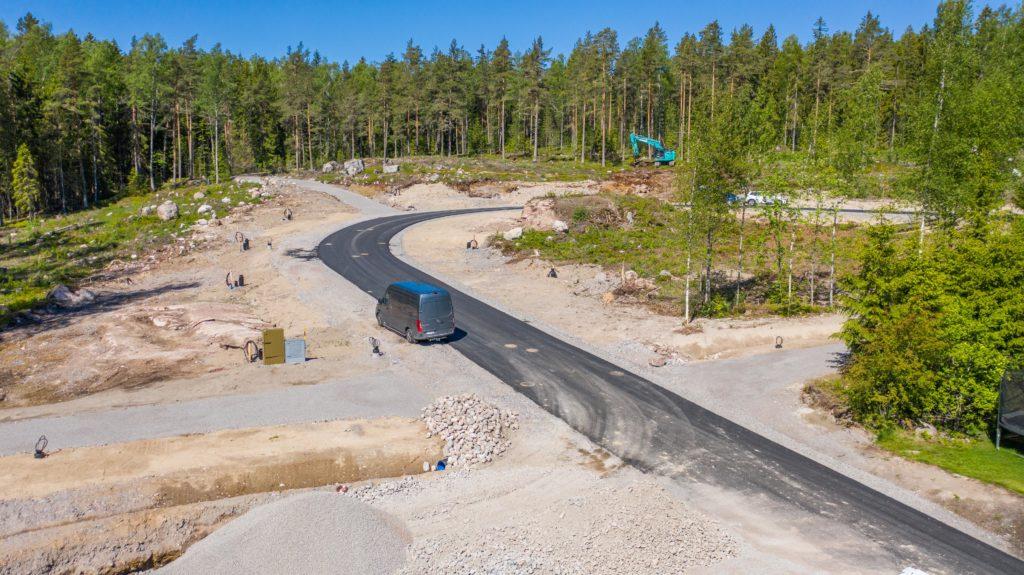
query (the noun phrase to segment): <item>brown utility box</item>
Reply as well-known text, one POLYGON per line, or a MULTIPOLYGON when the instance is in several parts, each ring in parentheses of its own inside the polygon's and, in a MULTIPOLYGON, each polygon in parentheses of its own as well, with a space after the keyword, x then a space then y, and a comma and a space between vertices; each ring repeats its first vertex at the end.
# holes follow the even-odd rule
POLYGON ((263 361, 265 365, 282 364, 285 362, 285 345, 284 330, 279 327, 274 329, 267 329, 263 331, 263 361))

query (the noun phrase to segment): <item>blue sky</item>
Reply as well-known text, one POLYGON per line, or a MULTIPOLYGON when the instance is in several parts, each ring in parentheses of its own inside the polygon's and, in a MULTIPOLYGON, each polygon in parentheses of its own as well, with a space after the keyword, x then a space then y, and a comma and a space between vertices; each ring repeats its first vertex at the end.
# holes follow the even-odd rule
POLYGON ((933 19, 937 0, 863 1, 852 0, 840 2, 798 0, 782 1, 733 0, 703 1, 615 1, 599 0, 564 2, 525 0, 510 2, 486 0, 433 3, 402 0, 386 2, 298 2, 191 0, 165 1, 141 0, 117 0, 97 1, 3 0, 0 4, 0 18, 13 30, 18 18, 29 11, 60 33, 68 29, 116 40, 124 49, 134 34, 161 33, 172 46, 197 33, 200 45, 207 48, 218 42, 233 52, 275 57, 301 42, 334 61, 357 60, 361 55, 377 62, 390 52, 401 53, 410 37, 428 52, 435 46, 447 47, 453 37, 473 53, 482 43, 491 49, 503 35, 509 38, 514 50, 526 49, 534 36, 541 34, 554 53, 568 52, 582 34, 609 26, 618 31, 621 45, 632 37, 641 35, 657 20, 667 32, 672 46, 685 31, 695 32, 716 18, 727 32, 745 22, 754 26, 756 36, 771 22, 782 37, 795 33, 805 41, 817 16, 823 16, 831 30, 853 30, 868 9, 881 17, 883 25, 899 33, 909 25, 917 28, 933 19))

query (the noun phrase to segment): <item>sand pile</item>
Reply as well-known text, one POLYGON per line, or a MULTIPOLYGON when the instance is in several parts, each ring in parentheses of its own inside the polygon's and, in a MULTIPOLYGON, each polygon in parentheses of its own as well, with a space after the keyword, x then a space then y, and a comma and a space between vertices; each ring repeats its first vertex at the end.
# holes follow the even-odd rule
POLYGON ((165 575, 208 573, 222 575, 355 573, 369 575, 393 573, 405 563, 410 538, 399 520, 354 498, 330 492, 311 492, 284 498, 253 509, 189 548, 183 556, 158 572, 165 575))

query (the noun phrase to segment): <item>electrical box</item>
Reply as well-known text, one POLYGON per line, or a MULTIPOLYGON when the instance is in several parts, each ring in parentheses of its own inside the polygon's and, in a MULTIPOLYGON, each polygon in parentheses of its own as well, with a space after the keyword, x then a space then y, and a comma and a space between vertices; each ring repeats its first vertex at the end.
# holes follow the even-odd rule
POLYGON ((285 362, 285 347, 284 330, 281 328, 267 329, 263 331, 263 359, 265 365, 282 364, 285 362))
POLYGON ((285 363, 291 364, 300 363, 304 363, 306 360, 306 348, 304 339, 286 339, 284 343, 284 347, 285 363))

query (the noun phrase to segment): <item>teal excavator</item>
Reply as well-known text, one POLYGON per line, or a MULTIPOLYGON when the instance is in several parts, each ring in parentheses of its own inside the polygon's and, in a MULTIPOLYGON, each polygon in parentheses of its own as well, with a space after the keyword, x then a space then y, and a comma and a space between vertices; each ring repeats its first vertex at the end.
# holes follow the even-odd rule
POLYGON ((634 159, 634 164, 641 163, 639 144, 643 143, 650 147, 653 152, 653 162, 658 165, 666 166, 673 166, 676 158, 676 151, 666 149, 660 141, 656 139, 631 133, 630 136, 630 142, 634 159))

